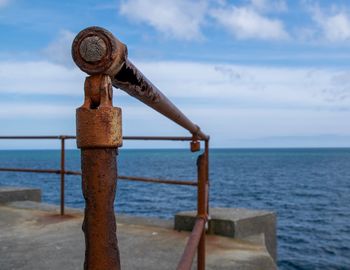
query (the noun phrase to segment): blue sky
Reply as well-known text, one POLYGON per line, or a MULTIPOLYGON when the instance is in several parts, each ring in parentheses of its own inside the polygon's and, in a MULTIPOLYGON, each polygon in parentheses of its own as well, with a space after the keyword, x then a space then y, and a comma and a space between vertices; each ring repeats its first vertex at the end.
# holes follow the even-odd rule
MULTIPOLYGON (((212 0, 194 1, 190 0, 54 1, 0 0, 0 28, 2 35, 0 46, 0 107, 1 135, 51 135, 75 133, 75 109, 82 104, 84 74, 73 65, 70 54, 71 42, 75 35, 85 27, 96 25, 107 28, 128 46, 130 60, 184 112, 207 133, 211 135, 213 147, 249 147, 350 146, 350 47, 350 1, 294 0, 248 0, 236 1, 212 0)), ((123 108, 123 134, 128 135, 188 135, 185 131, 154 111, 119 90, 114 90, 114 105, 123 108)), ((0 142, 0 148, 52 148, 59 144, 52 142, 7 142, 0 142)), ((125 143, 125 147, 178 147, 176 143, 125 143)))

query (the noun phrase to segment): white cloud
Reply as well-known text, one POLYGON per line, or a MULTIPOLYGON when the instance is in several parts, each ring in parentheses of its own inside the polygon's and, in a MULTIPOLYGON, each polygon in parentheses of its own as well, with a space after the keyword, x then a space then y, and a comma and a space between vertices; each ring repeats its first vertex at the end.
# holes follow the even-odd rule
POLYGON ((327 22, 325 29, 326 29, 326 35, 329 40, 337 41, 338 40, 349 40, 350 38, 350 20, 347 14, 341 13, 335 15, 330 17, 327 22))
MULTIPOLYGON (((305 108, 312 109, 316 107, 323 109, 339 109, 350 106, 350 81, 349 76, 350 70, 274 67, 237 65, 191 62, 171 61, 152 62, 147 61, 137 61, 136 66, 170 98, 193 99, 199 97, 209 103, 214 100, 223 104, 238 103, 239 106, 248 107, 274 107, 305 108)), ((86 75, 78 69, 43 61, 35 62, 0 62, 0 93, 34 94, 83 96, 83 83, 86 75)))
POLYGON ((349 72, 348 70, 300 68, 290 68, 255 66, 248 66, 221 64, 209 64, 190 62, 137 62, 137 66, 161 89, 169 96, 175 98, 205 98, 209 104, 215 101, 222 106, 230 103, 245 107, 264 107, 268 108, 275 107, 285 107, 299 109, 339 109, 350 105, 350 80, 344 80, 349 72))
POLYGON ((17 103, 0 102, 0 119, 7 119, 20 118, 29 119, 27 118, 34 119, 48 119, 67 118, 71 118, 75 116, 75 110, 74 106, 64 105, 59 105, 38 103, 34 103, 30 104, 26 103, 17 103))
POLYGON ((198 39, 202 37, 200 27, 203 21, 207 6, 206 1, 182 0, 167 0, 163 1, 151 0, 123 0, 120 5, 120 13, 126 16, 131 20, 142 23, 145 23, 153 27, 157 30, 170 37, 188 40, 198 39))
POLYGON ((75 34, 67 30, 61 30, 58 35, 56 39, 47 46, 43 51, 43 52, 47 59, 55 63, 64 65, 68 66, 72 66, 74 65, 71 54, 71 47, 75 34))
MULTIPOLYGON (((213 136, 213 145, 221 146, 233 139, 269 136, 326 134, 331 130, 336 134, 350 134, 350 126, 344 125, 350 114, 350 70, 264 67, 190 62, 151 62, 137 61, 136 64, 142 72, 192 120, 213 136)), ((38 94, 73 95, 83 97, 83 84, 85 75, 79 70, 47 62, 0 62, 0 93, 25 94, 38 94)), ((63 130, 72 129, 67 133, 74 133, 74 109, 82 104, 73 102, 59 105, 60 97, 55 95, 54 100, 45 96, 45 101, 34 103, 19 102, 11 103, 2 101, 0 105, 0 117, 4 126, 8 126, 15 120, 24 118, 32 121, 34 130, 42 130, 39 125, 45 121, 66 123, 55 126, 55 130, 63 130)), ((119 97, 121 91, 115 90, 115 105, 123 108, 123 129, 126 134, 155 134, 169 135, 180 134, 184 135, 188 133, 153 110, 131 97, 128 102, 119 97)))
POLYGON ((346 10, 336 6, 334 6, 330 9, 326 11, 316 4, 313 4, 306 7, 311 14, 313 20, 316 24, 316 28, 313 34, 318 34, 324 39, 330 42, 344 42, 350 40, 350 16, 346 10))
POLYGON ((0 0, 0 8, 3 7, 7 6, 10 2, 10 0, 0 0))
POLYGON ((224 27, 238 39, 250 39, 273 40, 283 40, 288 38, 289 36, 284 27, 283 22, 277 19, 273 19, 263 15, 255 9, 250 6, 243 6, 239 7, 235 6, 228 6, 230 7, 214 9, 211 11, 211 15, 215 18, 216 21, 224 27))
POLYGON ((1 83, 0 88, 1 93, 45 94, 62 95, 83 95, 83 83, 85 75, 81 71, 76 68, 70 68, 49 62, 43 61, 37 62, 33 61, 29 62, 11 61, 13 62, 0 62, 0 79, 1 83))
POLYGON ((285 0, 251 0, 251 5, 256 9, 265 12, 284 12, 288 10, 287 4, 285 0))

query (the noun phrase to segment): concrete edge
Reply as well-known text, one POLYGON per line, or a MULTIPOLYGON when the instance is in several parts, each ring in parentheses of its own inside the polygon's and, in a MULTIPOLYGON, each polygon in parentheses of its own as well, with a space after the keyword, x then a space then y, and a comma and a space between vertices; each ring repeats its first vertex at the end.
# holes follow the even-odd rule
MULTIPOLYGON (((173 220, 171 219, 169 220, 152 217, 134 216, 129 215, 125 214, 120 214, 116 213, 116 219, 117 223, 122 224, 138 225, 151 227, 159 227, 169 229, 173 229, 173 220)), ((54 212, 58 214, 60 213, 60 207, 56 205, 39 202, 29 201, 17 201, 13 202, 2 204, 8 207, 16 208, 21 209, 28 209, 37 210, 41 211, 54 212)), ((84 209, 78 208, 65 207, 65 214, 77 214, 83 217, 84 213, 84 209)))
MULTIPOLYGON (((277 261, 277 245, 276 226, 277 218, 275 213, 271 211, 236 208, 212 208, 208 211, 211 213, 211 218, 208 222, 208 229, 207 233, 217 235, 239 239, 245 239, 255 235, 263 234, 264 244, 266 249, 275 262, 277 261)), ((180 231, 192 231, 196 217, 196 211, 188 211, 184 212, 176 213, 174 220, 174 229, 180 231)))
POLYGON ((30 201, 41 202, 41 189, 36 188, 18 187, 1 186, 0 189, 0 203, 2 204, 10 202, 19 201, 30 201))

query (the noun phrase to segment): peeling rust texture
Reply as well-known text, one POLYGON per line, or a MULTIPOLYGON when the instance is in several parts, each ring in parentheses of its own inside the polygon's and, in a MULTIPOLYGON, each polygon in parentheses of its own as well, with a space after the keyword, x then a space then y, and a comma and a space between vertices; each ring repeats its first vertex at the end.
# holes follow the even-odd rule
POLYGON ((112 85, 126 92, 170 119, 186 129, 199 139, 209 140, 209 136, 203 133, 198 126, 191 121, 154 85, 127 59, 127 47, 116 38, 108 31, 99 27, 89 27, 78 34, 74 40, 72 47, 72 55, 75 62, 83 71, 91 75, 96 74, 106 74, 111 77, 112 85))
POLYGON ((208 139, 209 137, 202 132, 199 127, 189 120, 167 97, 143 75, 127 58, 124 64, 118 72, 112 79, 113 86, 119 88, 152 108, 178 124, 188 130, 194 135, 201 139, 208 139))
POLYGON ((155 103, 159 103, 161 98, 161 92, 149 81, 147 79, 132 63, 128 61, 128 62, 124 64, 119 72, 118 72, 113 79, 113 85, 125 91, 132 96, 138 98, 142 98, 143 102, 155 103))
POLYGON ((114 210, 114 202, 116 191, 117 168, 116 161, 116 149, 82 149, 81 153, 82 175, 82 184, 83 194, 86 202, 85 211, 85 216, 83 224, 83 229, 85 236, 86 247, 84 269, 87 270, 120 270, 120 258, 116 233, 116 224, 114 210))

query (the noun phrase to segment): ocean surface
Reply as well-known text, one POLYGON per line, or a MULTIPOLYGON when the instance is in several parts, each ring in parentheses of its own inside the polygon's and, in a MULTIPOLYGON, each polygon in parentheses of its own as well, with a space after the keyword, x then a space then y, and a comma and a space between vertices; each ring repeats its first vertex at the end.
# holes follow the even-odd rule
MULTIPOLYGON (((210 207, 241 207, 276 211, 278 218, 278 265, 280 269, 350 269, 350 149, 213 149, 210 153, 210 207)), ((119 181, 115 207, 117 212, 143 216, 152 216, 171 219, 176 212, 196 209, 196 191, 195 187, 153 184, 137 182, 119 181)), ((186 150, 121 150, 118 158, 119 174, 126 175, 191 180, 196 178, 196 155, 186 150)), ((0 151, 0 167, 14 167, 59 169, 60 152, 55 150, 16 150, 0 151)), ((60 177, 57 175, 9 172, 0 172, 0 185, 40 187, 43 191, 43 202, 59 204, 59 186, 60 177)), ((71 207, 83 208, 84 202, 81 192, 80 176, 66 176, 66 204, 71 207)), ((67 150, 66 155, 66 167, 70 170, 80 170, 80 153, 76 150, 67 150)))

